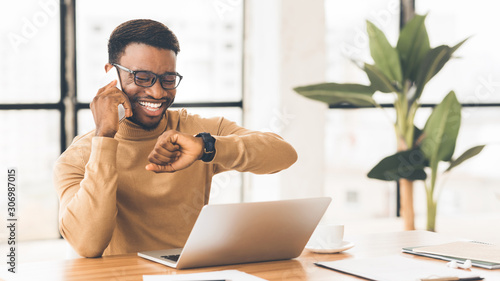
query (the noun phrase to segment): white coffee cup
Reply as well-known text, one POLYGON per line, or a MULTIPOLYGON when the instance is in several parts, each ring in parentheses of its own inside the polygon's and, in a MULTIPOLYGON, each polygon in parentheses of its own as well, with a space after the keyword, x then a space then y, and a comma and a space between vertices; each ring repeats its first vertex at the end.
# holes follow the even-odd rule
POLYGON ((308 244, 316 248, 329 249, 334 249, 342 246, 343 242, 344 230, 344 225, 334 224, 321 224, 317 226, 317 227, 311 237, 308 244))

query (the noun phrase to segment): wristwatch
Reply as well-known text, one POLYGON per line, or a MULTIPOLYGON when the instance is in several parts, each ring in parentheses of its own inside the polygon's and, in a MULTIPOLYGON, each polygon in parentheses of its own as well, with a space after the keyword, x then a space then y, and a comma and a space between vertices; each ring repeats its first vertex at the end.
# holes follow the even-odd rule
POLYGON ((203 155, 200 160, 204 162, 208 162, 212 161, 215 155, 215 143, 216 139, 210 135, 210 133, 203 132, 196 135, 195 137, 201 137, 204 143, 204 151, 203 155))

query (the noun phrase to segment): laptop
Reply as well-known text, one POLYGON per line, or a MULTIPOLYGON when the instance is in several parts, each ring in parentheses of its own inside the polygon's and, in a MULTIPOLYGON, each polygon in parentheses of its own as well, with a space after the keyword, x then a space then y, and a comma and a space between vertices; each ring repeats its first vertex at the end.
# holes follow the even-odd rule
POLYGON ((331 198, 327 197, 314 198, 261 202, 207 205, 203 207, 185 244, 184 248, 138 252, 140 257, 178 269, 226 265, 288 259, 296 258, 301 254, 317 225, 331 202, 331 198))

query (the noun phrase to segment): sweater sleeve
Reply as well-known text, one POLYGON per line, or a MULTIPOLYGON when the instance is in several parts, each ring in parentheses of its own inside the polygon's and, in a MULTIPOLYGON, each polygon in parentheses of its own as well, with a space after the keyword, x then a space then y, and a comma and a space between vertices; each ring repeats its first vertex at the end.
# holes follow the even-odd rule
POLYGON ((219 122, 218 131, 215 136, 216 141, 215 143, 216 153, 211 163, 216 164, 215 173, 230 170, 236 170, 242 172, 251 172, 257 174, 268 174, 278 172, 291 166, 297 159, 297 153, 293 147, 276 134, 268 132, 262 132, 254 131, 243 128, 228 120, 221 118, 219 122))
POLYGON ((117 180, 116 157, 118 141, 112 138, 94 137, 92 139, 90 155, 86 164, 84 154, 79 146, 72 147, 62 154, 56 163, 54 170, 54 183, 60 199, 59 220, 60 233, 72 246, 79 255, 86 257, 100 257, 111 240, 115 225, 117 212, 116 201, 117 180))

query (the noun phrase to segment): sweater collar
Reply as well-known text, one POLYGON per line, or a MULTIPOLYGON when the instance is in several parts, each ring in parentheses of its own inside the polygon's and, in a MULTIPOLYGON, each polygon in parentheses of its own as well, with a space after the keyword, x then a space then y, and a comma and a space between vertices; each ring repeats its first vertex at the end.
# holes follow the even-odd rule
POLYGON ((145 130, 140 126, 125 118, 119 125, 119 129, 115 137, 118 139, 131 140, 140 140, 155 139, 159 137, 166 129, 168 121, 168 110, 166 112, 158 125, 155 129, 151 130, 145 130))

